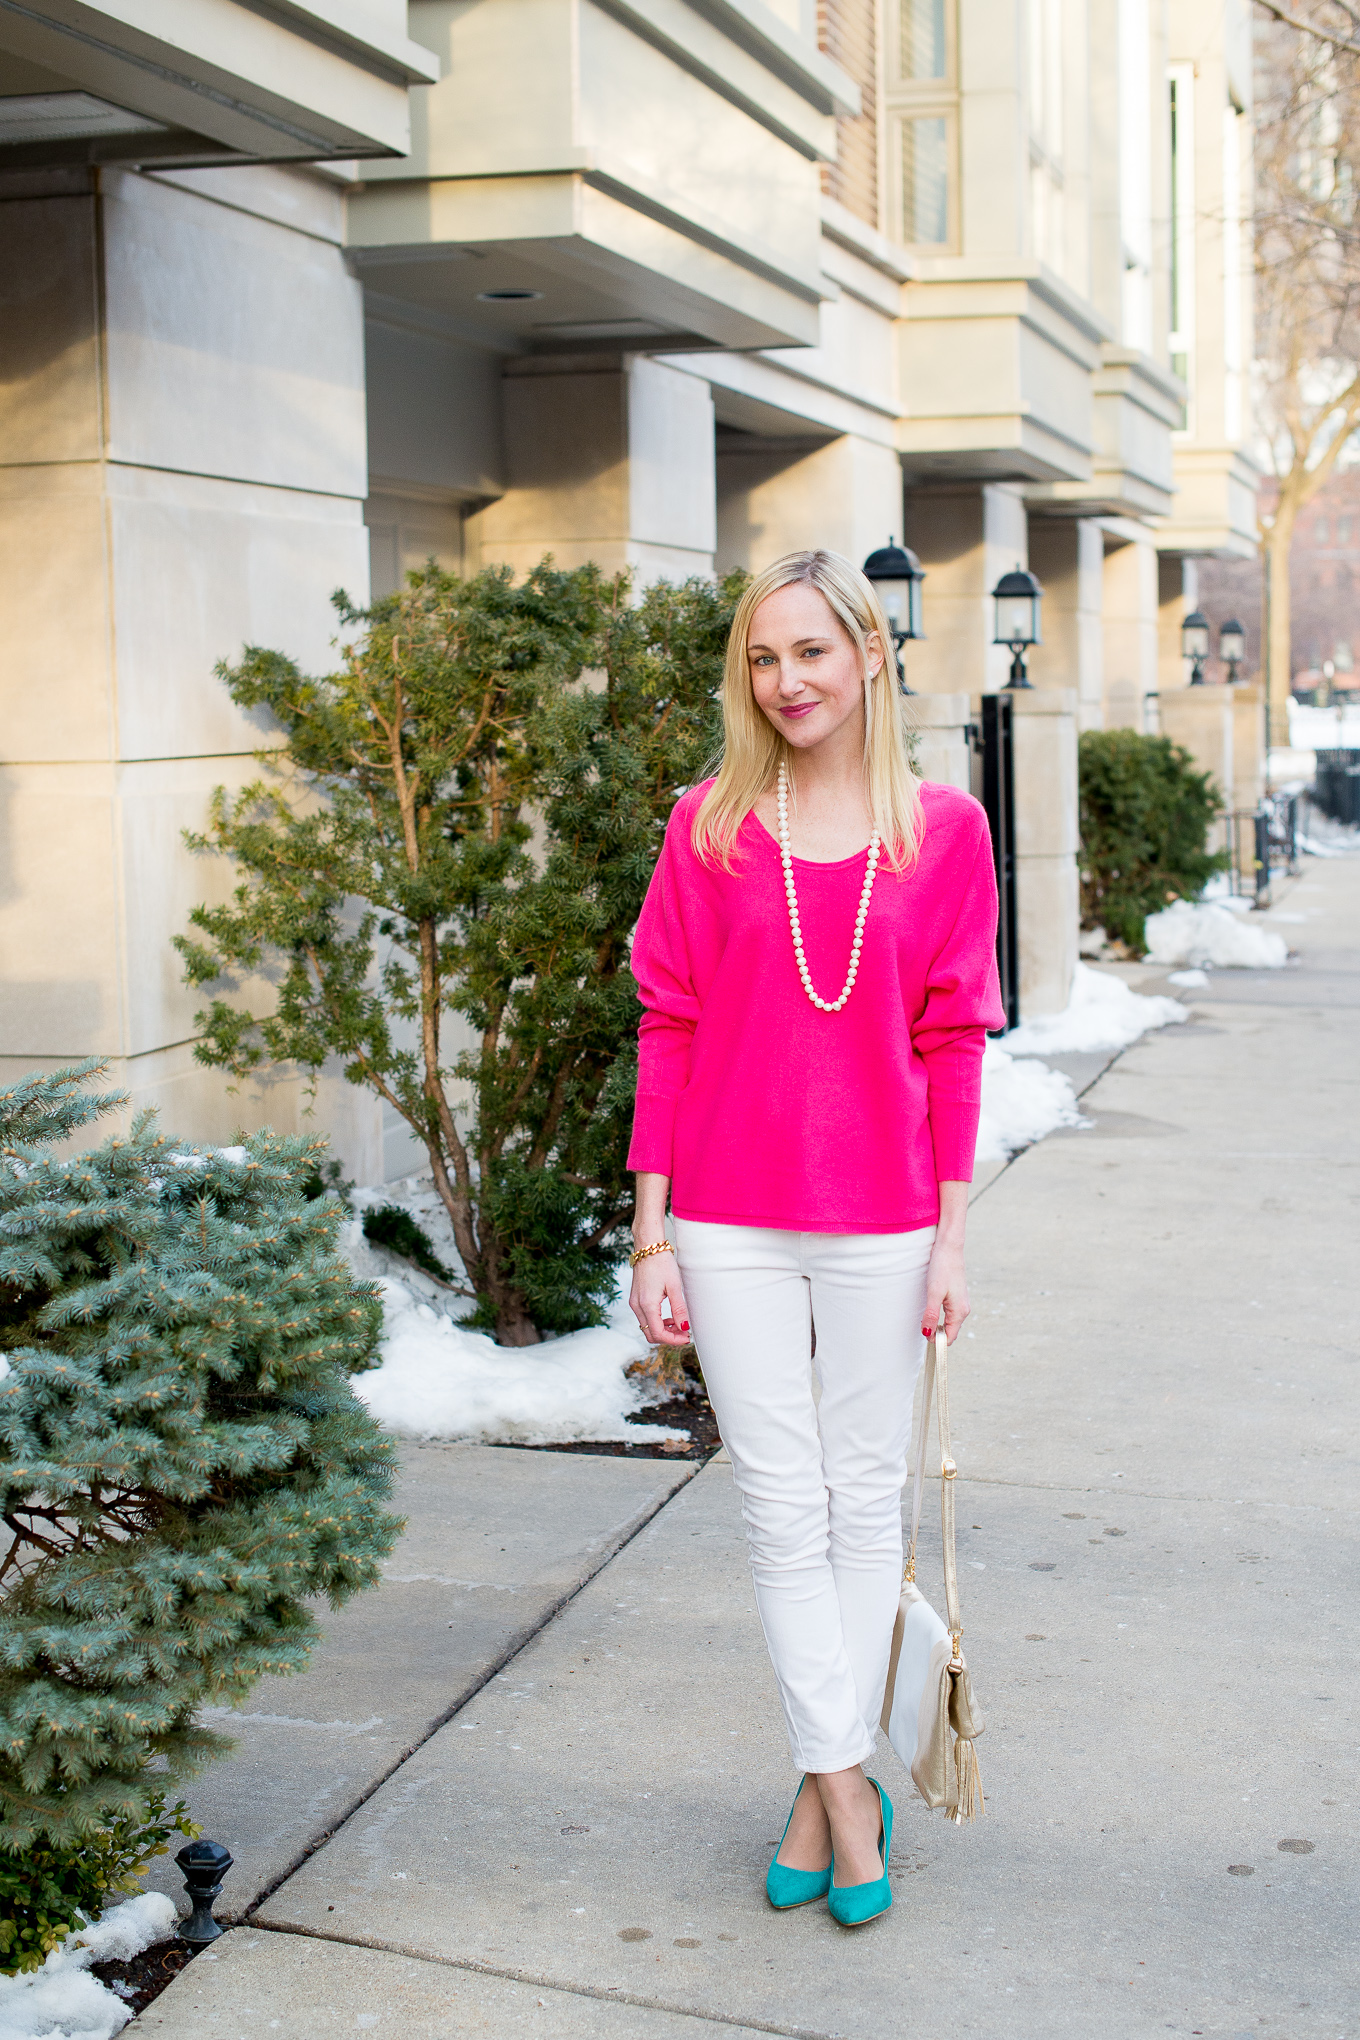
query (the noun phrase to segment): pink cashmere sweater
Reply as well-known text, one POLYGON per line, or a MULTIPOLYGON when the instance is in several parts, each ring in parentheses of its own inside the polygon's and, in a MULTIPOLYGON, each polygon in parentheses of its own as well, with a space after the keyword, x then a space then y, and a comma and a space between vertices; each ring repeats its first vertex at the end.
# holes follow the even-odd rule
MULTIPOLYGON (((629 1169, 670 1176, 672 1209, 683 1218, 810 1232, 905 1232, 937 1223, 939 1182, 972 1179, 985 1033, 1004 1024, 995 963, 997 897, 985 812, 973 798, 943 784, 923 784, 924 833, 919 857, 900 877, 880 860, 867 919, 858 976, 848 1004, 835 1014, 816 1010, 802 988, 793 949, 778 843, 753 813, 742 827, 732 874, 700 862, 691 844, 692 819, 711 781, 677 801, 635 933, 631 962, 642 1005, 639 1074, 629 1169)), ((845 981, 867 854, 829 863, 793 859, 805 952, 814 987, 823 999, 837 998, 845 981)))

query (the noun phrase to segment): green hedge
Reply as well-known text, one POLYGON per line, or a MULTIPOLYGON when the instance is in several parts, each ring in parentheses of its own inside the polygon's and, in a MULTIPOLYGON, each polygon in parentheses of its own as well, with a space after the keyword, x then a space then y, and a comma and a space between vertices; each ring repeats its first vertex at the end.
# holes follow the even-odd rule
POLYGON ((1206 851, 1207 832, 1224 805, 1210 774, 1198 772, 1190 754, 1167 737, 1145 735, 1126 729, 1085 732, 1079 740, 1081 920, 1085 928, 1097 927, 1142 952, 1145 918, 1178 898, 1197 898, 1209 878, 1227 864, 1226 856, 1206 851))

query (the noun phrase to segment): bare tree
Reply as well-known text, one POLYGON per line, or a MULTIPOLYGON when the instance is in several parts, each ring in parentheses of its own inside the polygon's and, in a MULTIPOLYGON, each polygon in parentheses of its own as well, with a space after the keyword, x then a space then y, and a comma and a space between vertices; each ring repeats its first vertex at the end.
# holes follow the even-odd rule
POLYGON ((1360 29, 1360 10, 1329 0, 1296 17, 1293 9, 1257 0, 1276 21, 1261 37, 1257 102, 1256 221, 1257 416, 1278 485, 1274 511, 1262 524, 1266 595, 1266 684, 1271 742, 1287 742, 1283 717, 1291 677, 1290 550, 1298 515, 1347 455, 1360 422, 1360 101, 1360 44, 1343 41, 1344 31, 1360 29))
POLYGON ((1313 39, 1330 49, 1360 56, 1360 9, 1343 0, 1302 0, 1298 6, 1279 5, 1279 0, 1256 0, 1257 6, 1277 24, 1313 39))

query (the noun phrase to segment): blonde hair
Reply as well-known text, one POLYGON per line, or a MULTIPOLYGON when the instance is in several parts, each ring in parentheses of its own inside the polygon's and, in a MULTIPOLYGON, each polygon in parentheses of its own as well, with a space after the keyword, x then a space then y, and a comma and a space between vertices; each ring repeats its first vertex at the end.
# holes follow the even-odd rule
POLYGON ((911 763, 895 669, 891 630, 871 583, 846 558, 833 552, 819 549, 788 554, 752 579, 739 601, 727 645, 721 695, 725 739, 715 778, 693 821, 692 842, 700 858, 730 871, 738 834, 759 797, 774 784, 781 761, 791 764, 793 749, 755 703, 748 662, 748 634, 758 605, 778 589, 801 582, 819 591, 857 649, 863 676, 865 721, 864 782, 868 807, 889 864, 899 873, 915 859, 923 832, 919 781, 911 763), (870 676, 868 638, 876 633, 884 658, 876 675, 870 676))

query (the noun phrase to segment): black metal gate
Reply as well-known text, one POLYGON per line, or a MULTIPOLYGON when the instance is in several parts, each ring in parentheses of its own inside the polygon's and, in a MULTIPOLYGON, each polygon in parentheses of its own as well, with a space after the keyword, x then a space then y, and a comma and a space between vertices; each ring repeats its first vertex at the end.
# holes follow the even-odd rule
POLYGON ((1008 693, 982 695, 980 736, 981 796, 989 824, 1000 909, 997 938, 997 958, 1000 987, 1007 1029, 1019 1024, 1019 975, 1014 830, 1013 727, 1013 702, 1008 693))
POLYGON ((1322 813, 1343 824, 1360 825, 1360 750, 1333 748, 1316 751, 1316 785, 1311 799, 1322 813))

